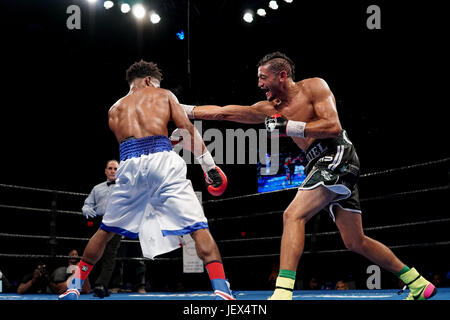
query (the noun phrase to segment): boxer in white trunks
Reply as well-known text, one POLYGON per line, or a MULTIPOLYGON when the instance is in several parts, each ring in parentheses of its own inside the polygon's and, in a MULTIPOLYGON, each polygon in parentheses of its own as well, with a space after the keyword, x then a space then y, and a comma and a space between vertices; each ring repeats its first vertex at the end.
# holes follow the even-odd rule
POLYGON ((83 282, 102 255, 107 243, 116 233, 131 238, 139 238, 145 256, 151 258, 179 247, 179 236, 190 234, 195 242, 197 254, 204 262, 214 290, 216 299, 235 300, 226 280, 219 250, 208 228, 208 224, 202 208, 194 192, 190 180, 186 179, 186 163, 172 148, 168 135, 167 123, 172 120, 183 135, 184 141, 202 166, 208 185, 208 191, 214 195, 221 195, 226 187, 226 176, 215 164, 200 135, 190 121, 174 94, 167 90, 159 88, 162 75, 156 63, 141 61, 132 65, 127 71, 127 80, 130 86, 130 92, 114 104, 109 111, 109 126, 120 144, 120 162, 116 177, 116 186, 109 199, 101 226, 87 244, 74 278, 67 291, 58 298, 62 300, 77 300, 83 282))

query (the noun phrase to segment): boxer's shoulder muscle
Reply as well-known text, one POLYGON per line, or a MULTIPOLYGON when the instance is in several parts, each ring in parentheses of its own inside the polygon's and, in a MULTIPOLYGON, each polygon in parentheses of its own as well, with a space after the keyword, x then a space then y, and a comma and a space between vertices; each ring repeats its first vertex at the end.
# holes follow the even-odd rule
POLYGON ((260 101, 250 106, 259 112, 265 114, 266 116, 270 116, 275 114, 279 112, 275 109, 275 102, 271 102, 271 101, 266 100, 264 101, 260 101))
POLYGON ((327 83, 324 79, 317 77, 305 79, 296 84, 302 88, 302 93, 306 95, 307 97, 313 101, 319 99, 319 100, 331 94, 331 91, 327 83))

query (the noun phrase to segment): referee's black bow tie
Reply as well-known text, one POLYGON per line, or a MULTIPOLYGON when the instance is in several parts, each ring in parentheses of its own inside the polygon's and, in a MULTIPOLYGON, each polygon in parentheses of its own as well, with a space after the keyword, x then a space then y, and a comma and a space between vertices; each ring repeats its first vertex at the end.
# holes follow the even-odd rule
POLYGON ((111 186, 109 185, 114 184, 116 183, 115 180, 111 180, 113 181, 107 181, 107 186, 111 186))

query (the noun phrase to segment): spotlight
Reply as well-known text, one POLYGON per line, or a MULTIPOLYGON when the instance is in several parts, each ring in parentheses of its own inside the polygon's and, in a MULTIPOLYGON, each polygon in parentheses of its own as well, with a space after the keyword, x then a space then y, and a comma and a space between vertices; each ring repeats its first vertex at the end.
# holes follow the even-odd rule
POLYGON ((274 10, 278 9, 278 5, 276 1, 274 0, 273 0, 269 2, 269 7, 274 10))
POLYGON ((292 3, 294 1, 292 0, 283 0, 287 3, 292 3))
POLYGON ((159 15, 155 12, 153 10, 150 14, 150 21, 154 24, 155 24, 159 23, 161 19, 159 15))
POLYGON ((184 40, 185 36, 184 31, 182 30, 178 33, 176 33, 178 39, 180 40, 184 40))
POLYGON ((249 11, 246 11, 243 16, 243 20, 248 23, 251 23, 253 20, 253 13, 249 11))
POLYGON ((98 0, 85 0, 90 4, 95 4, 97 1, 98 0))
POLYGON ((142 4, 138 3, 138 4, 133 5, 132 10, 133 15, 138 19, 142 19, 145 16, 146 12, 146 11, 142 4))
POLYGON ((104 7, 105 9, 109 9, 113 7, 114 5, 113 1, 104 1, 104 7))
POLYGON ((260 9, 257 10, 257 14, 262 17, 265 17, 266 16, 266 12, 265 9, 260 8, 260 9))
POLYGON ((121 4, 121 12, 124 13, 128 13, 131 9, 130 5, 128 3, 125 3, 121 4))

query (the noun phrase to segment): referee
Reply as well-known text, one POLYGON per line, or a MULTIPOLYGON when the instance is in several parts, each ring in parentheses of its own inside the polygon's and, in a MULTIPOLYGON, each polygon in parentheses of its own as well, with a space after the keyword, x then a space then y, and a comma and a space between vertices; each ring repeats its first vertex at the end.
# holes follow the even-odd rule
MULTIPOLYGON (((106 162, 105 173, 107 180, 95 186, 85 200, 82 210, 87 219, 95 219, 97 224, 101 223, 101 219, 105 212, 107 201, 111 192, 115 185, 115 175, 118 168, 118 161, 113 159, 106 162)), ((109 296, 109 291, 108 287, 114 268, 116 255, 120 244, 121 236, 117 233, 108 243, 100 262, 100 273, 95 282, 94 287, 94 295, 103 298, 109 296)))

